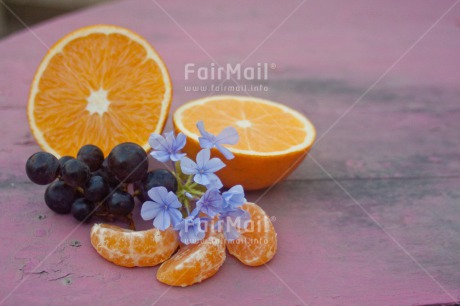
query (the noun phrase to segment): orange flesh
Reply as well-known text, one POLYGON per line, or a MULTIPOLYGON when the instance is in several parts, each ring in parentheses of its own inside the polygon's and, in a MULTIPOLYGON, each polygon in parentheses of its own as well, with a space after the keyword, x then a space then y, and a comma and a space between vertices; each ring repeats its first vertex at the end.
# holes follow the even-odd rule
POLYGON ((248 100, 244 102, 234 99, 208 101, 205 105, 196 104, 193 108, 185 109, 182 116, 182 122, 185 128, 199 136, 199 132, 195 125, 198 121, 203 120, 207 131, 216 135, 226 127, 231 126, 236 129, 240 137, 239 142, 230 148, 260 152, 270 152, 287 150, 294 146, 302 143, 306 136, 306 132, 304 124, 291 114, 283 111, 277 106, 259 103, 248 100))
POLYGON ((107 224, 94 224, 91 230, 91 242, 93 246, 100 255, 107 260, 117 265, 126 267, 143 266, 154 266, 168 259, 177 248, 179 244, 177 232, 170 228, 164 231, 156 229, 152 229, 144 231, 134 231, 107 224))
POLYGON ((244 264, 251 266, 258 266, 264 264, 273 258, 277 250, 277 235, 270 219, 264 211, 257 205, 253 203, 247 203, 241 207, 250 213, 251 217, 251 222, 246 230, 242 230, 240 237, 234 241, 230 242, 227 242, 227 248, 230 254, 236 257, 244 264))
POLYGON ((166 85, 158 64, 152 59, 147 57, 147 51, 142 45, 121 34, 115 33, 110 34, 95 33, 69 41, 60 52, 51 58, 38 83, 38 91, 35 98, 33 114, 37 128, 41 131, 45 141, 61 155, 75 155, 80 147, 89 143, 98 145, 107 156, 113 146, 121 142, 130 141, 143 145, 152 131, 156 130, 161 111, 166 85), (107 110, 101 114, 87 109, 90 100, 100 105, 108 102, 107 110))
POLYGON ((225 241, 222 233, 214 232, 208 232, 205 238, 201 243, 183 246, 175 255, 161 265, 157 273, 157 278, 159 281, 172 286, 181 286, 183 287, 198 283, 214 275, 223 263, 225 259, 225 241))

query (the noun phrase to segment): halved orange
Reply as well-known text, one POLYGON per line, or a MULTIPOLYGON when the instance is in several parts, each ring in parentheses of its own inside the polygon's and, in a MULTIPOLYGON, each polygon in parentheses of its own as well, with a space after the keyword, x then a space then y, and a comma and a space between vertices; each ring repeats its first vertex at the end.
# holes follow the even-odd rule
POLYGON ((173 286, 177 286, 186 287, 200 282, 213 276, 219 269, 224 262, 226 257, 225 242, 223 234, 219 232, 209 230, 204 239, 199 243, 181 246, 178 252, 168 260, 161 265, 157 272, 157 279, 161 282, 173 286))
POLYGON ((231 126, 237 130, 239 135, 239 141, 236 145, 227 147, 236 157, 231 160, 225 160, 218 150, 213 149, 212 153, 222 158, 227 166, 217 173, 227 188, 240 183, 247 190, 259 189, 273 185, 290 174, 302 161, 313 144, 316 134, 313 124, 302 114, 282 104, 267 100, 252 97, 234 96, 213 96, 185 103, 174 112, 173 121, 176 132, 183 132, 187 137, 187 143, 184 150, 188 155, 194 158, 200 149, 198 138, 200 134, 196 126, 197 121, 202 120, 207 131, 216 135, 226 127, 231 126))
POLYGON ((242 206, 242 208, 250 213, 251 217, 251 222, 248 223, 248 227, 241 231, 240 237, 233 241, 227 243, 227 248, 230 254, 239 259, 243 264, 251 266, 259 266, 265 264, 273 258, 277 250, 277 235, 270 219, 262 208, 256 204, 252 203, 247 203, 242 206))
POLYGON ((34 78, 31 88, 28 105, 28 119, 32 133, 42 149, 58 156, 68 155, 75 156, 81 146, 88 144, 98 145, 107 156, 113 146, 123 142, 135 142, 148 150, 148 139, 151 132, 161 133, 167 119, 172 96, 172 86, 166 66, 152 46, 142 37, 127 29, 109 25, 94 25, 71 32, 56 43, 48 52, 40 64, 34 78))
POLYGON ((134 231, 116 226, 107 224, 94 224, 91 229, 91 243, 99 255, 111 262, 119 266, 130 267, 154 266, 165 261, 172 255, 179 245, 177 232, 170 228, 164 231, 161 231, 155 228, 143 231, 134 231))

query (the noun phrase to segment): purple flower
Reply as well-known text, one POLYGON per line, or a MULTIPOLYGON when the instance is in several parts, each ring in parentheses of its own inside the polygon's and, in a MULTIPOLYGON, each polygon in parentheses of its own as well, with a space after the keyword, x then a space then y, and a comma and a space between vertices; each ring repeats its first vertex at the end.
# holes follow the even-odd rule
POLYGON ((220 194, 219 190, 215 189, 208 189, 205 193, 196 203, 196 208, 192 211, 192 215, 197 215, 200 211, 206 214, 212 218, 217 214, 222 211, 223 201, 222 197, 220 194))
POLYGON ((225 239, 230 242, 236 239, 241 235, 237 228, 244 229, 247 227, 248 222, 250 219, 250 215, 247 211, 240 209, 233 210, 229 210, 224 212, 219 215, 219 221, 214 226, 223 231, 225 239))
POLYGON ((213 173, 225 167, 225 164, 218 158, 214 158, 210 159, 210 149, 202 149, 197 155, 196 159, 196 163, 189 158, 185 156, 181 161, 181 169, 184 174, 190 175, 194 175, 193 179, 197 183, 206 186, 211 184, 215 184, 220 183, 221 185, 220 179, 213 173))
POLYGON ((234 145, 238 142, 239 138, 238 134, 235 128, 231 127, 227 127, 223 130, 216 136, 210 133, 205 130, 203 121, 199 121, 196 125, 202 136, 203 137, 199 137, 199 141, 201 148, 206 149, 210 149, 215 147, 223 154, 225 158, 230 160, 234 158, 234 156, 228 149, 221 145, 225 144, 234 145))
POLYGON ((177 197, 172 191, 168 192, 165 187, 159 186, 161 187, 154 187, 148 191, 148 195, 152 201, 147 201, 143 203, 141 210, 141 216, 143 220, 149 220, 154 219, 153 223, 154 227, 159 229, 164 230, 170 227, 171 223, 174 226, 178 224, 182 219, 182 215, 179 209, 182 206, 177 197))
POLYGON ((179 223, 173 228, 179 232, 180 241, 186 244, 195 243, 203 239, 205 235, 205 231, 201 228, 201 222, 200 218, 193 216, 188 216, 179 223))
POLYGON ((216 174, 215 176, 213 176, 209 177, 209 184, 205 185, 207 189, 219 189, 223 187, 223 185, 221 181, 216 174))
POLYGON ((169 160, 174 161, 178 161, 182 159, 186 154, 179 152, 185 146, 186 142, 186 137, 184 134, 180 133, 175 137, 173 132, 169 132, 164 134, 164 136, 158 134, 152 133, 149 139, 149 144, 153 149, 151 155, 156 159, 161 162, 166 162, 169 160))
POLYGON ((227 210, 233 210, 237 208, 246 203, 246 199, 244 193, 243 187, 240 185, 235 185, 227 191, 222 193, 222 195, 224 202, 224 209, 227 210))

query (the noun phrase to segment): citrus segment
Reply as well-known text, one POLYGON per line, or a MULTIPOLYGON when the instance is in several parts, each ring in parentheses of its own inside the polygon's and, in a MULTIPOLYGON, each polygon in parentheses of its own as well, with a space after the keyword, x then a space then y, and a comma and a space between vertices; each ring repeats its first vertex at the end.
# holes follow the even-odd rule
POLYGON ((161 133, 167 118, 172 94, 171 84, 168 72, 160 57, 146 40, 129 30, 120 27, 105 25, 96 25, 77 30, 64 37, 51 48, 42 61, 35 75, 31 88, 28 105, 28 117, 32 133, 41 147, 45 150, 57 156, 69 155, 75 156, 79 148, 87 143, 99 146, 106 156, 116 144, 129 141, 134 142, 148 149, 147 139, 152 132, 161 133))
POLYGON ((144 231, 134 231, 107 224, 94 224, 91 229, 91 243, 98 253, 107 260, 117 265, 126 267, 143 266, 154 266, 165 261, 172 255, 179 245, 179 241, 176 231, 170 228, 164 231, 157 230, 156 228, 144 231))
POLYGON ((230 254, 239 259, 243 264, 251 266, 260 266, 271 260, 277 251, 277 235, 270 219, 261 207, 253 203, 247 203, 242 206, 242 208, 250 213, 251 217, 251 221, 246 229, 241 231, 240 237, 231 242, 227 242, 227 248, 230 254))
MULTIPOLYGON (((228 96, 214 96, 193 101, 185 104, 175 111, 173 121, 176 131, 184 133, 187 137, 187 143, 184 150, 188 155, 194 157, 200 149, 198 138, 200 134, 195 123, 202 120, 207 131, 216 135, 228 126, 234 127, 240 136, 237 145, 226 147, 235 155, 234 159, 225 161, 227 166, 217 173, 227 188, 240 183, 248 190, 264 188, 278 182, 292 172, 305 157, 312 145, 316 135, 315 128, 308 119, 298 112, 281 104, 266 100, 250 97, 228 96)), ((217 150, 213 148, 213 154, 223 157, 217 150)))
POLYGON ((203 241, 196 244, 183 245, 175 255, 161 265, 157 272, 157 278, 159 281, 172 286, 189 286, 209 278, 215 274, 223 263, 226 257, 225 250, 225 242, 223 234, 216 231, 209 231, 203 241))

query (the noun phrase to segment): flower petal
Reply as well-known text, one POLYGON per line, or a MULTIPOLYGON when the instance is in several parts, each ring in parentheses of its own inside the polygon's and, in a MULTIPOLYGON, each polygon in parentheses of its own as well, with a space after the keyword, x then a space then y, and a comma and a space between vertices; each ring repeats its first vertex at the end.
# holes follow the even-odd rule
POLYGON ((239 194, 244 194, 244 190, 242 186, 243 185, 236 185, 232 187, 228 190, 228 193, 239 194))
POLYGON ((149 136, 149 145, 154 149, 151 154, 153 157, 161 162, 165 162, 170 159, 173 161, 177 161, 186 156, 179 151, 184 147, 186 142, 186 138, 184 134, 180 133, 176 138, 173 132, 166 132, 163 136, 153 133, 149 136))
POLYGON ((141 208, 141 216, 143 220, 149 220, 154 219, 157 215, 163 208, 157 203, 151 201, 147 201, 145 202, 144 202, 141 208))
POLYGON ((159 187, 154 187, 149 190, 148 191, 148 195, 153 201, 163 205, 165 204, 164 201, 168 192, 166 188, 162 186, 157 186, 159 187))
POLYGON ((215 189, 208 189, 202 197, 198 200, 196 204, 200 209, 203 213, 207 214, 209 217, 213 217, 219 213, 222 209, 223 200, 221 195, 220 194, 219 190, 215 189))
POLYGON ((148 141, 150 146, 154 149, 159 150, 167 149, 164 137, 158 134, 154 133, 153 132, 150 136, 148 141))
POLYGON ((170 209, 168 210, 170 215, 171 221, 173 226, 175 226, 181 222, 182 220, 182 216, 181 212, 177 209, 170 209))
POLYGON ((183 225, 184 219, 183 219, 172 228, 176 231, 181 231, 183 227, 183 225))
POLYGON ((212 159, 208 161, 205 165, 203 170, 207 173, 211 172, 212 173, 217 171, 225 167, 226 165, 218 158, 212 158, 212 159))
POLYGON ((175 140, 174 147, 174 151, 176 151, 176 152, 180 150, 185 146, 186 142, 186 136, 182 133, 180 132, 177 136, 175 140))
POLYGON ((165 210, 161 210, 156 217, 153 222, 154 227, 159 229, 160 230, 165 230, 170 227, 171 221, 170 214, 166 211, 165 210))
POLYGON ((214 142, 214 135, 213 135, 205 130, 204 126, 204 122, 202 120, 198 122, 197 123, 196 125, 200 133, 203 137, 208 139, 212 142, 214 142))
POLYGON ((227 214, 227 220, 231 219, 233 223, 237 226, 241 228, 246 228, 250 219, 250 213, 245 210, 241 209, 238 208, 238 209, 231 211, 227 214))
POLYGON ((157 160, 164 163, 168 161, 170 157, 170 154, 168 152, 164 151, 153 151, 150 153, 152 157, 153 157, 157 160))
POLYGON ((237 130, 233 127, 227 127, 219 133, 216 137, 216 144, 226 144, 233 145, 237 143, 239 139, 239 136, 237 130))
POLYGON ((222 196, 225 202, 225 209, 230 210, 232 210, 237 208, 247 202, 244 194, 244 190, 242 186, 240 185, 235 185, 227 191, 222 193, 222 196))
POLYGON ((194 182, 205 186, 209 184, 210 182, 208 178, 207 174, 203 174, 197 173, 194 177, 194 182))
POLYGON ((240 236, 240 234, 235 227, 228 223, 224 222, 224 231, 223 231, 225 239, 230 242, 236 239, 240 236))
POLYGON ((190 216, 186 218, 181 222, 181 229, 179 235, 181 239, 182 242, 186 244, 195 243, 198 241, 203 239, 205 235, 205 233, 201 227, 201 222, 200 218, 198 218, 192 219, 194 218, 190 216))
POLYGON ((209 149, 213 147, 214 145, 214 143, 207 138, 203 137, 199 137, 199 140, 198 138, 200 145, 200 147, 204 149, 209 149))
POLYGON ((169 157, 172 161, 178 161, 183 160, 181 159, 187 155, 184 153, 174 152, 176 153, 172 153, 169 157))
POLYGON ((190 216, 196 217, 199 213, 201 209, 201 205, 198 205, 198 202, 195 208, 194 208, 190 214, 190 216))
POLYGON ((187 157, 183 157, 180 163, 181 169, 183 173, 189 175, 197 173, 197 164, 189 158, 187 157))
POLYGON ((232 152, 230 150, 219 144, 216 144, 216 148, 222 153, 227 160, 230 160, 234 158, 234 156, 232 152))
POLYGON ((181 207, 183 205, 179 202, 178 198, 174 192, 170 191, 167 195, 166 197, 166 201, 169 206, 169 207, 176 208, 176 209, 181 207))
POLYGON ((195 222, 194 228, 194 234, 197 240, 201 240, 203 239, 205 235, 205 231, 203 230, 201 226, 201 222, 200 218, 196 218, 194 222, 195 222))
POLYGON ((188 230, 185 230, 181 231, 181 242, 188 245, 188 244, 192 244, 197 242, 197 239, 194 234, 193 228, 188 228, 188 230))
POLYGON ((175 140, 174 133, 171 131, 169 132, 164 133, 164 136, 166 141, 167 149, 170 151, 174 150, 173 149, 173 145, 175 140))
POLYGON ((197 166, 198 164, 198 169, 203 169, 209 160, 210 158, 210 150, 208 149, 203 149, 197 154, 196 161, 197 166))
POLYGON ((187 245, 191 243, 190 240, 189 235, 189 231, 184 229, 185 228, 182 228, 179 233, 180 241, 185 244, 187 245))
POLYGON ((218 176, 212 173, 208 173, 207 175, 209 182, 210 183, 206 185, 207 189, 219 189, 223 187, 223 185, 221 181, 218 176))
POLYGON ((203 206, 201 210, 201 211, 207 215, 212 218, 217 215, 217 211, 216 213, 214 210, 207 206, 203 206))

